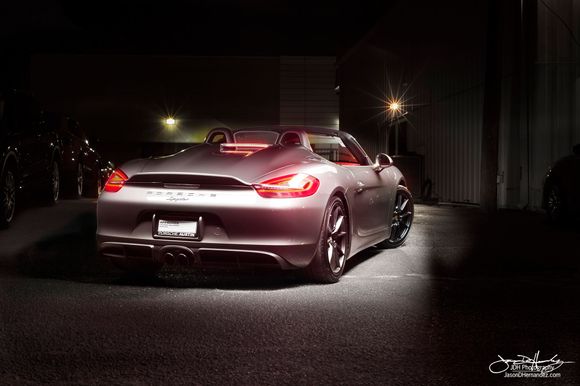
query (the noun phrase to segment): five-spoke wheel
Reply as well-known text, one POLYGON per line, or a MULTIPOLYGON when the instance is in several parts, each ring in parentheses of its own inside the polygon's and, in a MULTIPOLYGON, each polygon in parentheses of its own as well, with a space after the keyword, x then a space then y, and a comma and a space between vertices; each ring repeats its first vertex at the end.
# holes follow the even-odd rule
POLYGON ((409 233, 412 224, 414 213, 414 206, 412 196, 408 189, 403 186, 399 185, 396 193, 392 217, 390 234, 389 238, 378 244, 379 247, 384 248, 394 248, 403 244, 409 233))
POLYGON ((347 257, 349 252, 350 240, 350 232, 348 214, 343 202, 340 198, 335 196, 330 201, 325 211, 322 230, 317 252, 313 260, 306 271, 309 276, 317 282, 326 283, 333 283, 338 281, 344 270, 347 257))
POLYGON ((327 246, 326 244, 328 263, 333 273, 338 273, 343 269, 346 258, 346 250, 347 244, 346 235, 348 234, 347 229, 346 215, 342 206, 340 205, 335 205, 332 212, 329 215, 327 230, 327 246))

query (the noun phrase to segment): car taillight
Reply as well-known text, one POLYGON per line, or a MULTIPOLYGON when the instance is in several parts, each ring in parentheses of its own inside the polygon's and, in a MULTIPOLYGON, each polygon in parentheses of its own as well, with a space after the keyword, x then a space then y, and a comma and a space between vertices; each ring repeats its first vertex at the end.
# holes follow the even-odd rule
POLYGON ((305 197, 313 195, 319 189, 320 181, 316 178, 306 174, 293 174, 275 178, 253 185, 253 186, 259 195, 266 198, 288 198, 305 197))
POLYGON ((123 187, 125 183, 128 179, 128 176, 120 169, 116 169, 110 176, 106 183, 104 187, 104 191, 109 192, 117 192, 123 187))

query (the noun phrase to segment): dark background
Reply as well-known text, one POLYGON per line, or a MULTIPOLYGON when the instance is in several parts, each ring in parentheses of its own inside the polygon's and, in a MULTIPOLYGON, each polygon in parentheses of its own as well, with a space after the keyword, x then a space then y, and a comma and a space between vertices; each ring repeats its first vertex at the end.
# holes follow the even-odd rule
POLYGON ((280 124, 322 125, 349 131, 358 138, 371 157, 387 151, 404 172, 417 201, 433 205, 417 205, 413 229, 404 247, 387 251, 371 248, 349 259, 343 279, 333 286, 314 286, 291 274, 225 274, 164 271, 155 282, 132 281, 97 258, 95 248, 95 200, 62 200, 53 208, 23 208, 9 229, 0 232, 0 384, 97 383, 408 384, 505 384, 510 381, 489 373, 488 365, 500 355, 510 359, 540 351, 541 360, 557 354, 566 362, 559 380, 519 380, 523 384, 578 384, 578 223, 561 226, 546 221, 541 205, 545 173, 580 140, 580 3, 574 0, 472 1, 366 1, 362 2, 246 1, 83 2, 50 0, 0 3, 0 86, 32 91, 47 110, 60 111, 78 119, 101 156, 118 164, 135 157, 166 154, 202 140, 211 127, 280 124), (404 109, 392 117, 386 108, 396 99, 404 109), (162 122, 171 115, 179 122, 173 129, 162 122))
POLYGON ((432 198, 442 201, 515 208, 540 209, 544 174, 555 161, 571 152, 571 147, 580 141, 579 6, 572 0, 480 1, 375 1, 355 2, 253 1, 92 2, 52 1, 3 2, 0 14, 1 86, 33 90, 46 109, 61 111, 79 120, 100 152, 117 164, 137 156, 168 152, 200 141, 211 127, 280 124, 322 125, 347 130, 355 134, 372 158, 379 150, 408 157, 398 162, 412 178, 415 195, 423 195, 429 185, 432 198), (401 98, 406 114, 402 121, 391 121, 385 112, 388 99, 401 98), (169 130, 162 123, 167 115, 178 118, 177 130, 169 130))

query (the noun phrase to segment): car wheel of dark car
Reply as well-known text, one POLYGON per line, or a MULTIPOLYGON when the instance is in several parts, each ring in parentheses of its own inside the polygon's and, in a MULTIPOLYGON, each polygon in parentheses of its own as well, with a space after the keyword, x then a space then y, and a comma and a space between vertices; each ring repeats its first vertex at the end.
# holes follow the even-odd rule
POLYGON ((60 169, 59 165, 57 161, 53 161, 50 170, 50 174, 48 182, 48 185, 46 189, 46 203, 49 205, 54 205, 58 201, 60 192, 60 169))
POLYGON ((84 168, 82 163, 78 163, 74 168, 74 171, 68 174, 64 174, 62 177, 62 187, 63 193, 66 197, 74 199, 81 198, 85 189, 85 184, 86 184, 84 172, 84 168))
POLYGON ((334 283, 339 280, 344 270, 350 244, 350 236, 348 215, 343 202, 340 198, 335 196, 330 201, 325 211, 322 229, 316 255, 306 271, 309 277, 318 282, 323 283, 334 283))
POLYGON ((409 233, 412 224, 414 213, 414 206, 412 196, 408 189, 399 184, 396 194, 392 220, 390 237, 377 245, 380 248, 396 248, 404 243, 409 233))
MULTIPOLYGON (((101 176, 99 172, 97 172, 94 181, 92 181, 90 185, 87 193, 87 197, 94 198, 98 198, 101 192, 102 188, 102 181, 101 176)), ((99 166, 96 170, 100 170, 99 166)))
POLYGON ((548 187, 548 190, 546 196, 546 210, 549 220, 557 223, 561 223, 565 220, 565 216, 564 199, 561 190, 557 184, 553 184, 548 187))
POLYGON ((83 166, 80 162, 77 166, 76 183, 76 193, 77 197, 81 197, 83 194, 85 180, 84 182, 84 175, 83 166))
POLYGON ((15 176, 12 170, 8 169, 7 168, 1 178, 0 185, 0 227, 5 227, 10 224, 14 216, 16 205, 16 183, 15 176))

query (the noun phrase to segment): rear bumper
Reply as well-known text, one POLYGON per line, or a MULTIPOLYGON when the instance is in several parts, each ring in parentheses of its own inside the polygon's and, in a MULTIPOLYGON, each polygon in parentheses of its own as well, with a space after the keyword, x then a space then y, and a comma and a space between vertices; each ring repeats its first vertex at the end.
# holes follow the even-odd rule
POLYGON ((223 248, 212 246, 188 246, 181 243, 168 243, 167 241, 162 245, 143 244, 118 241, 104 241, 99 243, 99 249, 101 256, 117 261, 125 259, 157 262, 170 265, 209 267, 225 267, 242 268, 246 267, 261 268, 276 268, 286 270, 301 268, 292 264, 277 254, 269 251, 261 250, 258 246, 254 249, 236 249, 230 246, 223 248))
MULTIPOLYGON (((116 193, 103 193, 99 199, 97 209, 98 219, 97 240, 100 253, 104 256, 115 259, 140 259, 171 263, 171 254, 177 263, 181 263, 176 255, 182 251, 187 265, 212 266, 216 265, 239 266, 276 266, 282 269, 293 269, 306 267, 314 256, 318 243, 326 199, 318 195, 303 198, 273 199, 262 198, 252 189, 228 191, 196 191, 185 200, 169 200, 166 189, 161 196, 151 189, 142 187, 126 187, 116 193), (183 240, 161 239, 153 237, 154 216, 181 216, 185 218, 202 218, 204 226, 201 240, 183 240)), ((173 191, 173 197, 177 197, 178 191, 173 191)), ((193 193, 186 191, 178 198, 184 198, 183 194, 193 193)))

